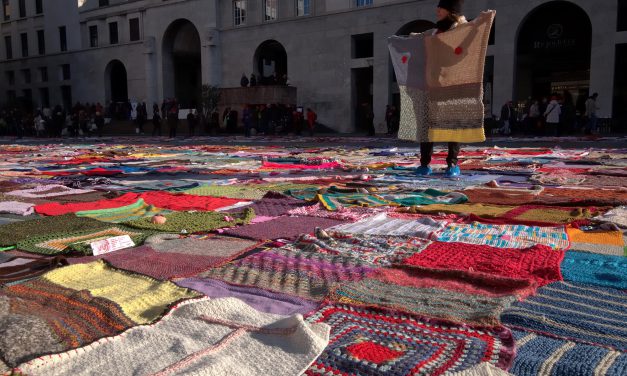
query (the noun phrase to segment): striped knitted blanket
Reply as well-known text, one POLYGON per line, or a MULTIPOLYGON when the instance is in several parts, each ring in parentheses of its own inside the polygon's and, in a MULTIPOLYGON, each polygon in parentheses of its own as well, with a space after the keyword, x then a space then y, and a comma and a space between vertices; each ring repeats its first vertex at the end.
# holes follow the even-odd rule
POLYGON ((339 255, 328 255, 311 252, 279 248, 273 248, 256 253, 227 265, 199 274, 199 277, 211 278, 234 284, 256 287, 282 293, 299 296, 307 299, 321 301, 328 293, 335 282, 356 281, 363 279, 373 268, 367 264, 352 258, 339 255))
POLYGON ((498 225, 484 224, 475 222, 470 224, 460 224, 452 223, 447 226, 441 231, 437 233, 437 240, 445 242, 460 242, 474 244, 487 245, 502 248, 528 248, 538 244, 545 245, 557 250, 563 250, 568 249, 570 245, 568 235, 563 227, 546 227, 515 225, 498 225))
POLYGON ((267 192, 254 187, 238 185, 208 185, 204 184, 184 191, 184 193, 193 195, 204 196, 224 197, 241 199, 260 200, 267 192))
POLYGON ((150 232, 137 230, 121 225, 112 226, 110 223, 106 228, 99 230, 91 230, 76 232, 71 232, 67 231, 54 234, 44 235, 29 238, 17 243, 17 249, 28 252, 49 255, 54 255, 72 252, 80 252, 88 255, 93 253, 90 244, 93 242, 113 237, 127 235, 131 237, 135 244, 141 244, 145 238, 152 234, 150 232))
POLYGON ((565 280, 574 282, 599 286, 611 287, 616 289, 627 290, 627 258, 620 256, 614 256, 572 251, 568 251, 561 265, 561 269, 565 280))
POLYGON ((446 373, 466 370, 486 361, 506 370, 512 361, 514 352, 514 341, 511 332, 502 326, 479 328, 467 325, 460 325, 436 319, 373 308, 357 308, 349 305, 328 303, 306 319, 310 323, 328 323, 331 327, 330 345, 304 374, 311 376, 324 374, 345 375, 442 375, 446 373))
POLYGON ((573 250, 590 252, 599 254, 621 256, 627 256, 627 237, 620 231, 608 231, 604 230, 590 231, 584 231, 580 229, 567 227, 567 232, 572 244, 571 247, 573 250))
POLYGON ((0 290, 0 326, 4 329, 0 346, 0 358, 12 366, 44 354, 59 352, 85 345, 99 338, 114 335, 130 327, 151 322, 159 318, 176 301, 194 297, 198 294, 177 286, 169 282, 161 282, 148 277, 134 274, 112 268, 101 262, 70 266, 51 271, 36 279, 0 290))
POLYGON ((517 353, 510 371, 513 375, 526 376, 546 375, 555 376, 567 375, 572 376, 604 375, 609 376, 623 376, 627 370, 627 353, 597 346, 584 344, 525 331, 516 330, 512 331, 516 339, 517 353))
POLYGON ((143 199, 139 199, 134 203, 129 205, 116 208, 81 211, 75 213, 76 216, 81 217, 86 217, 109 223, 119 223, 153 216, 157 214, 164 214, 169 213, 172 211, 162 209, 146 204, 143 199))
POLYGON ((507 309, 501 317, 503 323, 509 327, 533 332, 576 342, 602 346, 622 351, 627 351, 627 312, 624 307, 627 295, 624 291, 566 282, 557 282, 539 289, 536 295, 521 302, 514 303, 511 308, 507 309))
POLYGON ((453 30, 435 35, 426 33, 408 37, 390 37, 389 42, 391 57, 401 94, 401 117, 399 135, 400 139, 425 142, 481 142, 485 140, 483 124, 484 111, 483 98, 483 76, 485 59, 490 31, 496 12, 490 11, 480 14, 474 21, 459 25, 453 30))
POLYGON ((329 326, 322 323, 307 323, 300 314, 288 317, 259 312, 235 298, 203 299, 182 303, 155 325, 135 327, 118 336, 101 340, 89 346, 54 356, 46 356, 21 365, 18 371, 35 376, 112 374, 110 375, 230 375, 237 376, 260 375, 300 375, 313 362, 328 344, 329 326))

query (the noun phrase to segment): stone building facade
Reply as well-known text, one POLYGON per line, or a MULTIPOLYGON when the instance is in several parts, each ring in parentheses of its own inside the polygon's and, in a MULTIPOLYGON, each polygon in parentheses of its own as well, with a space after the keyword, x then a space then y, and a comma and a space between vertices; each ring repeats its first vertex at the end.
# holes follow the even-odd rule
MULTIPOLYGON (((37 106, 69 105, 75 101, 104 103, 129 99, 154 103, 175 96, 187 107, 196 103, 201 83, 238 88, 242 76, 255 73, 260 80, 287 78, 289 85, 297 88, 298 104, 316 110, 322 123, 340 132, 360 131, 358 110, 364 102, 373 109, 376 123, 382 131, 385 104, 396 103, 398 91, 388 55, 387 38, 391 35, 425 30, 432 26, 438 0, 0 0, 0 104, 16 100, 31 100, 37 106)), ((627 0, 581 0, 559 1, 533 0, 474 0, 466 2, 465 13, 469 19, 485 9, 496 9, 497 16, 486 63, 485 86, 489 112, 498 114, 501 105, 510 99, 522 101, 529 97, 540 97, 566 89, 583 98, 587 93, 599 92, 600 117, 622 117, 627 106, 627 76, 620 67, 627 65, 627 0)))

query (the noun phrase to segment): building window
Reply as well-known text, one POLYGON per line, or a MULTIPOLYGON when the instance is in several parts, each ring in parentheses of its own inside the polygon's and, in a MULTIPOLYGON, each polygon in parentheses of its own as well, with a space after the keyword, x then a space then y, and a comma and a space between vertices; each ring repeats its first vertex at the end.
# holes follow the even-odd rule
POLYGON ((618 4, 617 15, 618 16, 617 23, 617 31, 627 31, 627 0, 618 0, 618 4))
POLYGON ((19 17, 21 18, 25 18, 26 16, 26 0, 19 0, 19 17))
POLYGON ((89 26, 89 35, 90 47, 98 47, 98 29, 97 25, 91 25, 93 26, 89 26))
POLYGON ((35 2, 36 14, 42 14, 43 12, 43 0, 36 0, 35 2))
POLYGON ((371 6, 373 3, 373 1, 371 0, 355 0, 355 6, 358 7, 371 6))
POLYGON ((370 58, 374 56, 374 42, 373 33, 368 33, 364 34, 352 35, 352 59, 370 58))
POLYGON ((132 41, 137 41, 141 39, 140 36, 140 29, 139 18, 132 18, 130 19, 129 20, 129 40, 132 41))
POLYGON ((48 82, 48 72, 47 67, 41 67, 39 68, 40 80, 42 82, 48 82))
POLYGON ((15 85, 15 72, 13 71, 6 71, 5 73, 7 82, 9 86, 11 86, 15 85))
POLYGON ((109 4, 109 0, 99 0, 99 7, 108 6, 109 4))
POLYGON ((63 85, 65 86, 61 86, 61 91, 62 97, 63 107, 68 110, 71 108, 73 103, 72 98, 72 91, 71 86, 67 85, 63 85))
POLYGON ((23 92, 23 97, 27 102, 28 103, 32 102, 32 90, 30 89, 24 89, 23 92))
POLYGON ((23 69, 21 70, 23 82, 26 84, 30 84, 31 82, 31 73, 30 69, 23 69))
POLYGON ((278 5, 278 0, 264 0, 264 20, 267 21, 272 21, 277 19, 278 5))
POLYGON ((5 47, 6 59, 8 60, 13 59, 12 46, 12 40, 10 35, 8 35, 4 37, 5 47))
POLYGON ((44 55, 45 53, 45 34, 44 30, 38 30, 37 33, 38 47, 38 51, 39 55, 44 55))
POLYGON ((62 27, 59 27, 60 50, 61 52, 67 51, 67 42, 66 27, 64 26, 60 26, 62 27))
POLYGON ((61 79, 65 81, 66 80, 70 80, 71 78, 71 72, 70 65, 68 64, 65 64, 61 65, 61 79))
POLYGON ((43 108, 48 108, 50 105, 50 100, 49 89, 47 88, 41 88, 39 89, 40 103, 43 108))
POLYGON ((247 11, 246 5, 247 6, 246 0, 234 0, 233 3, 234 25, 237 26, 246 25, 247 11))
POLYGON ((119 42, 118 35, 118 27, 117 22, 112 22, 110 23, 109 24, 109 40, 110 44, 116 44, 119 42))
POLYGON ((15 90, 8 90, 7 93, 7 99, 9 103, 14 103, 16 100, 16 94, 15 90))
POLYGON ((21 33, 20 36, 21 43, 21 47, 22 57, 28 57, 29 53, 28 46, 28 37, 27 33, 21 33))
POLYGON ((309 0, 296 0, 297 17, 298 16, 307 16, 311 14, 311 1, 309 0))
POLYGON ((11 0, 2 0, 3 6, 3 12, 4 20, 6 21, 10 20, 11 12, 10 4, 9 1, 11 0))

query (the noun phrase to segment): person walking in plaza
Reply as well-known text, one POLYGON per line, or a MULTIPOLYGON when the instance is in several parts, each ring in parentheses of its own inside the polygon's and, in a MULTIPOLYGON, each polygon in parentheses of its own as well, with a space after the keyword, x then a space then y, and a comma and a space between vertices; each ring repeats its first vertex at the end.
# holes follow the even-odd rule
POLYGON ((169 138, 173 139, 176 138, 176 134, 179 120, 178 117, 179 112, 178 104, 175 98, 167 105, 168 111, 167 117, 169 128, 169 138))
POLYGON ((317 115, 311 108, 307 108, 306 117, 309 130, 310 137, 313 137, 314 133, 315 124, 317 120, 317 115))
MULTIPOLYGON (((446 32, 455 28, 459 25, 468 22, 463 15, 463 0, 440 0, 436 10, 437 17, 436 28, 433 32, 434 35, 446 32)), ((434 148, 434 142, 420 142, 420 166, 417 170, 417 174, 422 176, 431 175, 433 170, 430 166, 434 148)), ((448 142, 448 154, 446 159, 447 167, 445 171, 445 176, 450 177, 455 177, 460 175, 461 171, 458 165, 458 157, 460 150, 460 146, 459 142, 448 142)))
POLYGON ((196 127, 198 123, 198 117, 195 109, 191 109, 188 114, 187 117, 188 129, 189 133, 188 136, 190 137, 194 137, 196 132, 196 127))
POLYGON ((516 114, 513 106, 513 102, 510 100, 502 107, 501 112, 500 121, 502 125, 500 129, 499 128, 500 133, 504 135, 508 135, 512 133, 512 128, 515 123, 516 119, 516 114))
POLYGON ((96 126, 98 134, 98 137, 102 137, 104 125, 105 121, 102 112, 97 110, 95 114, 94 121, 94 123, 96 126))
POLYGON ((558 101, 558 97, 555 95, 553 95, 550 101, 544 114, 546 121, 546 134, 557 137, 560 136, 559 129, 560 118, 561 112, 561 107, 558 101))
POLYGON ((587 121, 585 129, 585 135, 592 135, 597 129, 597 111, 599 108, 597 104, 598 93, 594 93, 593 95, 589 97, 585 104, 586 111, 585 114, 587 121))
POLYGON ((160 109, 157 103, 153 103, 153 113, 152 122, 153 126, 152 137, 157 136, 161 137, 161 122, 162 122, 160 109))

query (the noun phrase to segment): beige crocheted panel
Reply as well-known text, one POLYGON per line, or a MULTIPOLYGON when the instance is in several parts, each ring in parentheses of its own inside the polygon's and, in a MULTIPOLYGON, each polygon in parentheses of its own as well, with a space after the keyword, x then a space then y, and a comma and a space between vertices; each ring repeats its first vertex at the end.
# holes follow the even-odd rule
MULTIPOLYGON (((424 55, 413 55, 410 59, 404 58, 403 64, 395 64, 395 69, 405 64, 410 74, 415 74, 415 67, 424 67, 425 84, 424 88, 411 85, 416 81, 409 78, 406 82, 410 86, 400 85, 401 103, 401 117, 398 138, 406 140, 425 142, 481 142, 485 140, 483 128, 484 113, 483 96, 483 75, 489 35, 495 11, 483 12, 477 19, 448 32, 435 35, 422 35, 418 38, 413 37, 411 44, 424 44, 424 55)), ((409 55, 401 50, 408 47, 406 39, 393 54, 401 57, 409 55)), ((391 45, 399 43, 399 39, 391 39, 391 45)), ((423 47, 414 49, 422 52, 423 47)))

